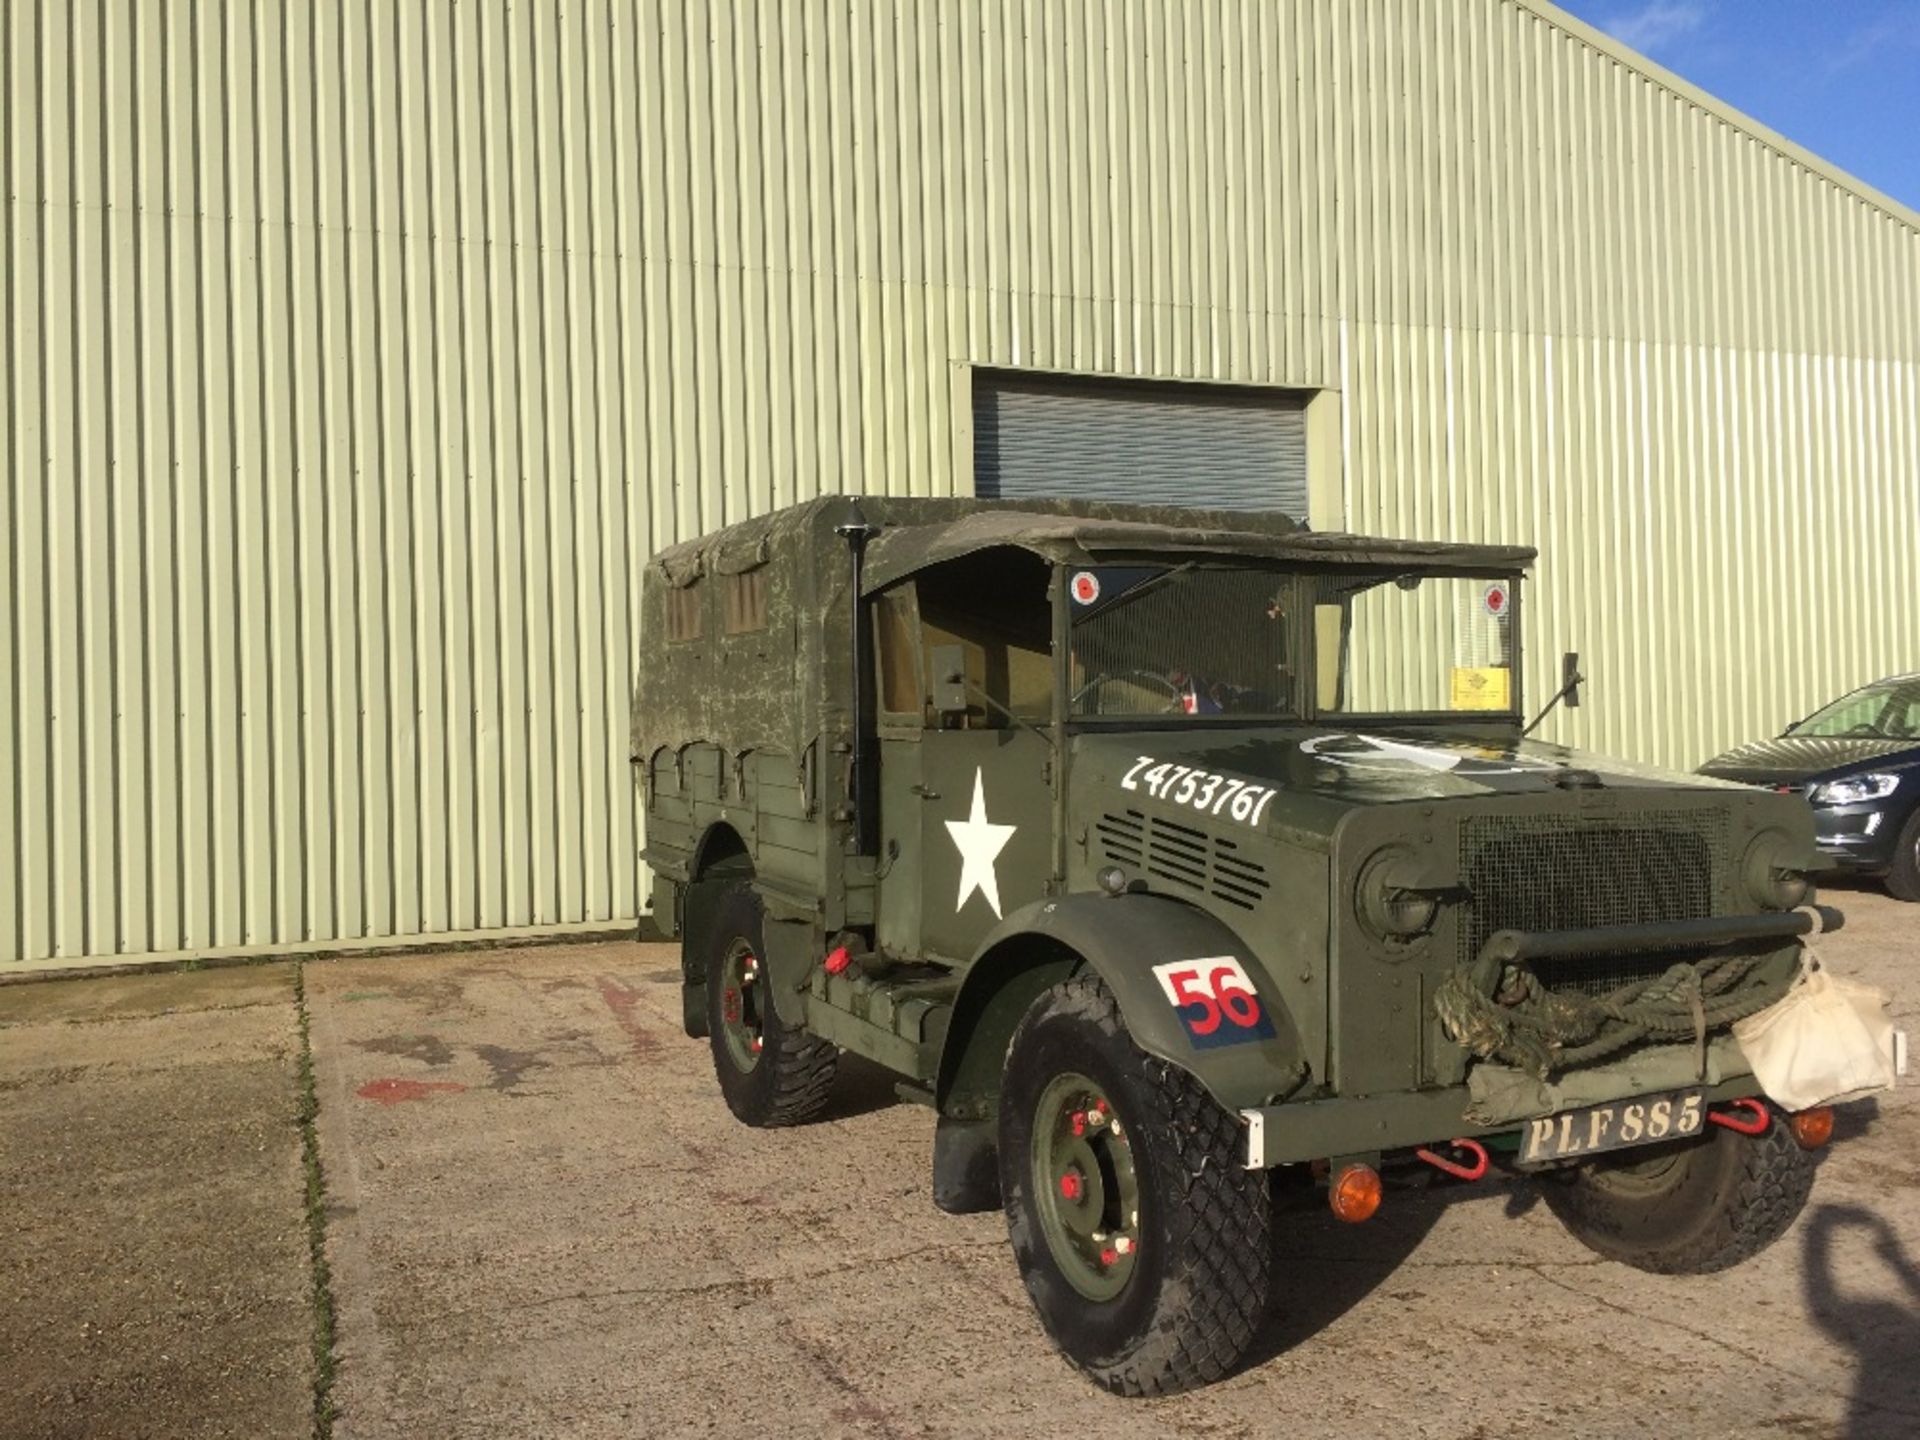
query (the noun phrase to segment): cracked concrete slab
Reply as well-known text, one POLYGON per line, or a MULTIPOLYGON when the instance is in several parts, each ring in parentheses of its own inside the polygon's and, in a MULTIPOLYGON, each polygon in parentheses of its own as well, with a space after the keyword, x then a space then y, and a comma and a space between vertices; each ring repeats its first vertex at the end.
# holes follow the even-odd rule
POLYGON ((3 985, 0 999, 0 1437, 295 1437, 307 1434, 312 1403, 311 1313, 296 1091, 297 1027, 290 965, 3 985))
MULTIPOLYGON (((329 1247, 340 1310, 339 1434, 352 1437, 701 1435, 772 1427, 788 1435, 1007 1436, 1085 1428, 1106 1435, 1301 1436, 1912 1436, 1920 1423, 1920 1111, 1910 1090, 1850 1109, 1806 1215, 1781 1244, 1740 1270, 1695 1280, 1648 1276, 1599 1260, 1570 1240, 1526 1188, 1502 1183, 1392 1196, 1379 1219, 1354 1229, 1312 1210, 1285 1225, 1274 1257, 1286 1291, 1252 1365, 1218 1387, 1161 1402, 1122 1402, 1090 1389, 1049 1348, 1015 1275, 997 1216, 943 1217, 928 1200, 931 1116, 895 1102, 885 1075, 850 1065, 827 1120, 795 1131, 755 1132, 735 1124, 714 1088, 706 1045, 681 1036, 672 949, 602 943, 554 949, 320 962, 307 970, 330 1201, 329 1247)), ((1920 947, 1908 909, 1865 891, 1839 895, 1851 926, 1824 944, 1832 963, 1893 990, 1906 1027, 1920 1033, 1920 947)))

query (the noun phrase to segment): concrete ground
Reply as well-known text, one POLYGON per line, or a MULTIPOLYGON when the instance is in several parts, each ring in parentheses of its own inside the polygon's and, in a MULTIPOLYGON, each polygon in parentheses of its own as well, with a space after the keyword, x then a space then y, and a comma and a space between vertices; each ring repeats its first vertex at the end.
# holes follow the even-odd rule
MULTIPOLYGON (((674 953, 665 947, 603 945, 310 963, 304 971, 319 1094, 342 1437, 779 1435, 1251 1435, 1910 1436, 1920 1432, 1920 1109, 1913 1088, 1850 1109, 1807 1212, 1782 1243, 1734 1273, 1668 1280, 1600 1262, 1570 1240, 1524 1187, 1496 1184, 1391 1196, 1380 1218, 1354 1229, 1313 1213, 1289 1226, 1276 1251, 1287 1293, 1251 1367, 1205 1392, 1149 1403, 1117 1401, 1088 1387, 1050 1350, 1017 1280, 997 1216, 943 1217, 926 1196, 931 1116, 893 1101, 884 1075, 848 1064, 828 1120, 794 1132, 753 1132, 734 1123, 714 1089, 706 1046, 680 1035, 674 953)), ((295 1012, 272 971, 0 988, 0 1288, 20 1299, 0 1315, 0 1435, 301 1435, 312 1403, 297 1132, 290 1123, 295 1012), (202 995, 171 993, 164 1014, 140 990, 194 981, 237 986, 216 1014, 202 995), (58 1001, 111 985, 126 999, 58 1001)), ((1848 893, 1849 928, 1823 946, 1834 966, 1890 989, 1905 1028, 1920 1033, 1920 933, 1911 911, 1870 892, 1848 893)))
POLYGON ((0 1436, 90 1439, 145 1436, 299 1436, 308 1432, 312 1403, 310 1275, 297 1095, 298 1031, 290 964, 0 986, 0 1436))

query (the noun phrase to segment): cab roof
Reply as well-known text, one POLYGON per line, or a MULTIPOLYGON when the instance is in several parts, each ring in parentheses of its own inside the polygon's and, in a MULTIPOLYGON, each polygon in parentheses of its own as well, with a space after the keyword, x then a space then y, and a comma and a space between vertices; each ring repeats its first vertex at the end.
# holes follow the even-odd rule
POLYGON ((1155 556, 1249 558, 1373 566, 1413 565, 1462 571, 1523 569, 1537 558, 1532 547, 1405 540, 1315 531, 1279 511, 1229 511, 1191 507, 1061 499, 986 500, 975 497, 824 496, 749 519, 660 551, 653 560, 671 584, 688 584, 703 573, 726 573, 763 564, 786 538, 821 533, 855 520, 872 528, 862 589, 879 590, 925 568, 984 549, 1011 545, 1062 563, 1095 564, 1155 556))
POLYGON ((1280 515, 1227 512, 1166 506, 1108 505, 1091 514, 1086 507, 1046 511, 955 500, 953 517, 885 527, 869 544, 863 590, 874 592, 928 567, 985 549, 1004 546, 1021 548, 1060 563, 1088 565, 1160 557, 1275 560, 1363 566, 1417 566, 1465 571, 1508 571, 1526 568, 1537 557, 1533 548, 1400 540, 1310 530, 1280 515))

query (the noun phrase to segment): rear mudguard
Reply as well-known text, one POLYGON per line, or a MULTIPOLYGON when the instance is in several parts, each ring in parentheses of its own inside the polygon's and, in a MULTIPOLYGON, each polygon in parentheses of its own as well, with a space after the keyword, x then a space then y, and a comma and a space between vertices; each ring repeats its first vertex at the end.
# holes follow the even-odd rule
POLYGON ((962 983, 943 1045, 935 1095, 942 1114, 958 1120, 982 1120, 997 1112, 1000 1074, 1014 1028, 1038 994, 1085 966, 1094 967, 1114 995, 1137 1046, 1191 1073, 1229 1110, 1278 1102, 1298 1089, 1309 1071, 1295 1024, 1249 947, 1216 917, 1179 901, 1149 894, 1081 895, 1039 901, 1010 914, 988 937, 962 983), (1208 998, 1178 1005, 1173 992, 1208 998))

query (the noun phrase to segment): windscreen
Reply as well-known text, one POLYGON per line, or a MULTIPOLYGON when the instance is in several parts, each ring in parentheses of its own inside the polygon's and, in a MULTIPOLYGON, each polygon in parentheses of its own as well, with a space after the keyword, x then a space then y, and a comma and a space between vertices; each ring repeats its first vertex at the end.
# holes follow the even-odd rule
POLYGON ((1516 587, 1511 577, 1368 572, 1327 574, 1316 579, 1317 701, 1322 712, 1388 715, 1452 712, 1512 713, 1519 704, 1514 672, 1516 587))
POLYGON ((1072 672, 1070 712, 1074 716, 1231 715, 1286 715, 1293 709, 1289 605, 1294 583, 1291 577, 1263 570, 1188 564, 1168 567, 1101 567, 1068 571, 1072 672))
POLYGON ((1871 685, 1827 706, 1786 732, 1793 736, 1904 739, 1920 737, 1920 679, 1907 679, 1871 685))

